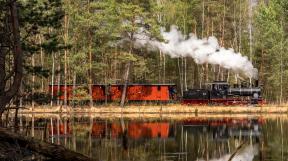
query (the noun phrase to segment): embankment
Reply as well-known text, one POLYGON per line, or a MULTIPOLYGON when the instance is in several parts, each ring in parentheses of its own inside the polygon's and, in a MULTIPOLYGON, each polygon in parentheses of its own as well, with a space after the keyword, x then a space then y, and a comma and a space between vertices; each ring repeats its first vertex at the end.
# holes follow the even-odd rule
POLYGON ((178 114, 176 113, 187 114, 191 113, 198 114, 266 114, 273 113, 284 114, 288 114, 288 106, 283 106, 269 105, 271 106, 266 105, 261 107, 247 106, 190 106, 176 105, 142 106, 138 106, 132 105, 122 108, 118 106, 108 105, 110 106, 101 106, 89 107, 85 106, 81 107, 72 107, 56 106, 52 107, 48 106, 38 106, 33 109, 31 107, 27 107, 24 109, 22 109, 18 112, 22 114, 29 113, 63 113, 61 114, 68 113, 100 113, 104 114, 104 113, 127 114, 138 114, 136 113, 145 114, 159 114, 157 113, 166 114, 178 114))

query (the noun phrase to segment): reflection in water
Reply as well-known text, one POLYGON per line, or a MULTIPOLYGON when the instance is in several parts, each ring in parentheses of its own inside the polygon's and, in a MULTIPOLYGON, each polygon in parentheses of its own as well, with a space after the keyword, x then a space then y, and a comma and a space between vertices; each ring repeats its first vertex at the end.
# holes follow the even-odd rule
MULTIPOLYGON (((247 145, 240 149, 240 151, 236 152, 234 156, 231 154, 227 154, 221 157, 222 158, 214 159, 209 159, 209 161, 229 161, 227 160, 231 159, 231 161, 253 161, 254 156, 257 155, 258 155, 259 148, 257 144, 253 145, 247 145)), ((196 160, 199 161, 207 161, 204 159, 198 159, 200 160, 196 160)))
POLYGON ((288 125, 286 121, 265 120, 260 118, 208 118, 195 117, 182 120, 143 120, 139 119, 132 120, 124 119, 121 125, 121 120, 112 120, 90 117, 59 117, 61 116, 45 118, 46 117, 26 116, 24 115, 19 118, 20 123, 18 132, 54 143, 63 145, 68 148, 90 156, 99 160, 120 161, 124 160, 177 161, 226 161, 233 155, 232 161, 241 161, 284 160, 288 153, 287 148, 287 140, 283 134, 287 133, 288 125))

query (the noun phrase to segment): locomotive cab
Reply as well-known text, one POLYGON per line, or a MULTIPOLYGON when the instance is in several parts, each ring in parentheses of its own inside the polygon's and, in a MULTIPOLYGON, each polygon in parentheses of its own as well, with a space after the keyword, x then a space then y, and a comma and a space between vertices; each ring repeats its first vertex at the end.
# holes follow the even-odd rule
POLYGON ((212 100, 214 98, 227 98, 228 93, 229 85, 227 82, 221 81, 216 81, 212 83, 208 83, 209 87, 210 85, 211 96, 212 100))

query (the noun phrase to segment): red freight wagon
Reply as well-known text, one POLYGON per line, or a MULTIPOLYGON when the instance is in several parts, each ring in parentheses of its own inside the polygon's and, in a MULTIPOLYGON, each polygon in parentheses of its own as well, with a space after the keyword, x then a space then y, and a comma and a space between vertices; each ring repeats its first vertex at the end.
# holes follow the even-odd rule
MULTIPOLYGON (((169 88, 173 88, 174 85, 164 84, 129 84, 127 88, 127 92, 126 96, 127 100, 132 101, 167 101, 171 100, 169 93, 169 88)), ((113 101, 118 101, 120 100, 122 95, 123 85, 111 85, 108 95, 110 95, 108 97, 113 101)))
POLYGON ((128 87, 127 98, 129 100, 136 100, 134 101, 141 100, 154 101, 158 100, 163 101, 168 101, 169 99, 169 85, 132 85, 128 87))
MULTIPOLYGON (((173 84, 129 84, 127 88, 126 100, 131 101, 168 101, 172 99, 176 93, 175 90, 175 85, 173 84)), ((94 84, 93 86, 92 84, 92 97, 94 101, 105 101, 107 97, 108 102, 109 101, 120 101, 121 98, 124 85, 115 84, 109 85, 94 84)), ((53 94, 55 98, 59 98, 60 100, 64 100, 64 85, 60 85, 60 92, 58 92, 58 85, 53 85, 53 94)), ((71 85, 67 85, 67 100, 71 100, 73 95, 72 96, 73 86, 71 85)), ((84 97, 78 94, 74 96, 79 98, 84 97)), ((77 89, 84 86, 77 85, 76 84, 76 89, 77 89)), ((86 89, 86 95, 89 95, 89 91, 90 90, 86 89)), ((51 92, 52 88, 51 84, 49 87, 49 91, 51 92)))
MULTIPOLYGON (((94 101, 105 101, 105 86, 103 85, 92 85, 92 97, 94 101)), ((88 92, 87 94, 90 92, 86 91, 88 92)))

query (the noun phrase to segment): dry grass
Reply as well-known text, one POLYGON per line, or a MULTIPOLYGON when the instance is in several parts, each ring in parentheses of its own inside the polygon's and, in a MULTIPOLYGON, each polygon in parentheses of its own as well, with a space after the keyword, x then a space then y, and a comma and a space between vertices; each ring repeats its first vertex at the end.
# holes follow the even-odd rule
POLYGON ((71 107, 53 106, 55 107, 45 106, 36 106, 33 111, 31 107, 27 109, 21 110, 20 113, 63 113, 61 114, 68 113, 108 113, 131 114, 174 114, 178 113, 187 114, 191 113, 202 114, 242 114, 240 113, 249 114, 253 114, 276 113, 283 113, 287 114, 288 110, 288 106, 284 105, 283 106, 273 105, 267 105, 259 107, 249 106, 188 106, 177 104, 172 105, 146 106, 141 105, 141 106, 130 105, 123 108, 114 105, 102 106, 93 107, 91 108, 86 106, 73 108, 71 107))
POLYGON ((141 119, 150 120, 173 120, 178 121, 176 120, 195 119, 214 119, 233 118, 238 119, 249 118, 253 118, 272 119, 277 119, 281 118, 283 120, 288 120, 287 114, 274 113, 270 114, 216 114, 205 114, 185 113, 171 114, 149 113, 130 113, 126 114, 116 113, 72 113, 74 114, 67 113, 63 114, 49 113, 27 113, 23 114, 19 114, 27 117, 32 118, 56 118, 60 119, 74 117, 86 117, 109 120, 120 120, 118 119, 123 118, 126 120, 138 120, 136 119, 143 120, 141 119))

